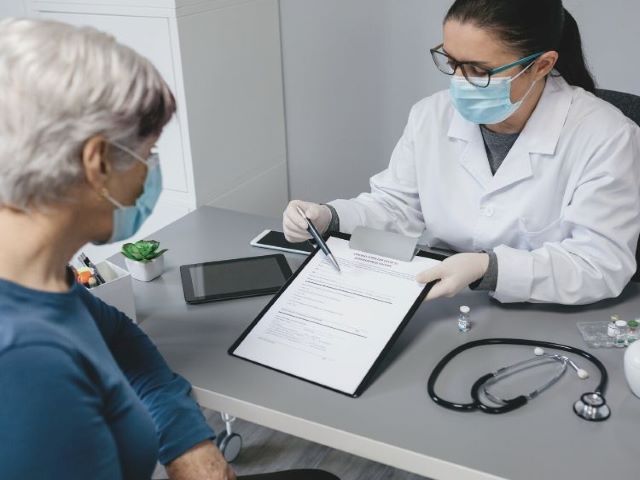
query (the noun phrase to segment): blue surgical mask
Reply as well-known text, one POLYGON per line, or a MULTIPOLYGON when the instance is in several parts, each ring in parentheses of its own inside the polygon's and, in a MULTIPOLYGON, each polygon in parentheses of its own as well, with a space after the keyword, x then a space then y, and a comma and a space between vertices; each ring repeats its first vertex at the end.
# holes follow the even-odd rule
POLYGON ((492 77, 489 85, 483 89, 472 84, 465 78, 461 76, 452 77, 450 93, 453 104, 462 117, 475 124, 488 125, 500 123, 512 116, 521 106, 532 90, 536 82, 534 81, 530 88, 521 100, 515 103, 511 102, 511 84, 534 64, 532 63, 514 77, 492 77))
POLYGON ((145 181, 143 193, 138 198, 134 206, 124 206, 110 195, 107 191, 102 192, 106 199, 116 207, 113 213, 113 229, 111 237, 106 243, 113 243, 124 240, 131 237, 137 233, 143 223, 151 214, 157 202, 162 190, 162 178, 158 154, 153 151, 147 161, 136 153, 124 146, 112 143, 113 146, 127 153, 147 166, 147 173, 145 181))

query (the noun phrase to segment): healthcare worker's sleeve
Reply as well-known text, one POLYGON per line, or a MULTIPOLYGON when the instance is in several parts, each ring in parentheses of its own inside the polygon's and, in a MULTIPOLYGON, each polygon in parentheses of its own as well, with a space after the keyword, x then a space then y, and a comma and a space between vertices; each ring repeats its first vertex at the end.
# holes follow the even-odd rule
POLYGON ((640 229, 640 129, 629 123, 592 155, 581 174, 570 203, 565 209, 561 220, 568 233, 564 241, 547 243, 532 252, 501 246, 494 250, 498 259, 499 271, 497 287, 493 297, 502 302, 543 302, 573 305, 592 303, 599 300, 618 296, 636 271, 635 253, 640 229))
POLYGON ((372 177, 370 181, 371 193, 364 193, 354 199, 348 200, 337 200, 330 203, 335 209, 339 217, 340 229, 343 233, 352 233, 357 226, 364 226, 380 230, 391 231, 412 237, 420 237, 425 228, 418 192, 414 147, 415 114, 413 110, 406 128, 392 155, 389 167, 384 171, 372 177))
POLYGON ((215 434, 207 424, 197 404, 191 397, 191 385, 182 377, 174 373, 168 366, 148 336, 123 313, 99 300, 87 291, 83 291, 83 300, 96 322, 114 358, 153 419, 158 433, 160 462, 166 465, 200 442, 215 438, 215 434))

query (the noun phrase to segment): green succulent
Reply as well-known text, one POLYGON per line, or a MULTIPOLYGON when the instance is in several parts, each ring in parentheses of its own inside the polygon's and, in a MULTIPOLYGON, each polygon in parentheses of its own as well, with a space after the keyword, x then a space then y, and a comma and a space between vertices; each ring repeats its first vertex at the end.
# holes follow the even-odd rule
POLYGON ((141 240, 134 243, 127 243, 123 245, 121 253, 127 258, 138 262, 147 263, 159 257, 167 251, 167 249, 158 250, 160 243, 154 240, 141 240))
POLYGON ((632 320, 628 322, 628 326, 631 328, 638 328, 640 325, 640 323, 636 320, 632 320))

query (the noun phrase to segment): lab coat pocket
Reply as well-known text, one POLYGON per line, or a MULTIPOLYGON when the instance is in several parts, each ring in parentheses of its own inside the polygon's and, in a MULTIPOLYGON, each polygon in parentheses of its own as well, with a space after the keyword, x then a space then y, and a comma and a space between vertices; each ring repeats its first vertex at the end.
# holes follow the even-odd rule
POLYGON ((560 242, 567 238, 569 232, 568 225, 564 222, 562 217, 558 218, 542 228, 532 228, 531 223, 527 218, 521 217, 519 220, 520 233, 522 242, 526 245, 529 250, 534 250, 540 248, 546 243, 560 242))

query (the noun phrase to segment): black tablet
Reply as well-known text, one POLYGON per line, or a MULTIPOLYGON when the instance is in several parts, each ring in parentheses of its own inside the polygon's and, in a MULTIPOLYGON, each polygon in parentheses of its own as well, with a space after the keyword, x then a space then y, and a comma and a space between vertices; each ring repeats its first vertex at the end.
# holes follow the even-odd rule
POLYGON ((185 301, 190 304, 195 304, 266 295, 277 293, 286 283, 291 276, 292 272, 283 254, 236 259, 180 266, 180 270, 185 301))

